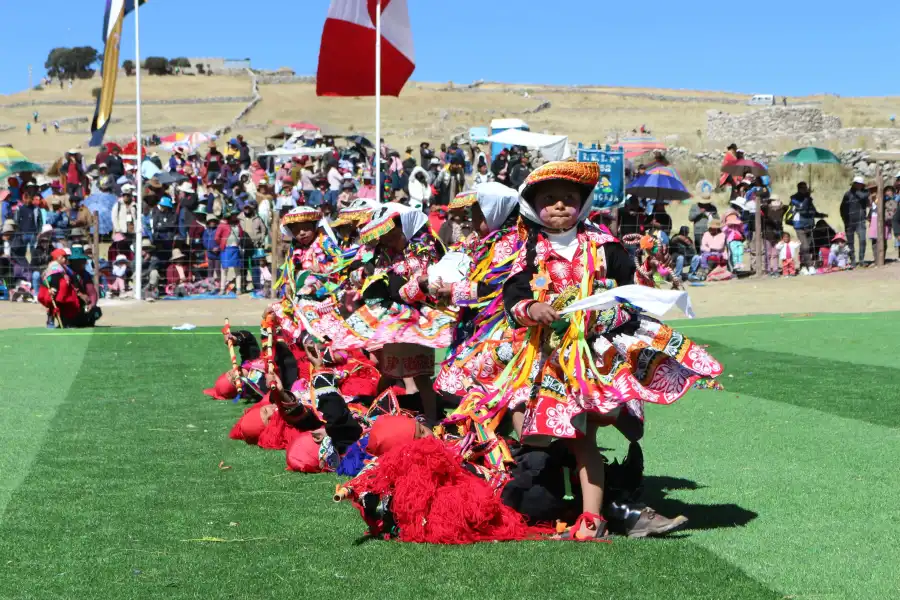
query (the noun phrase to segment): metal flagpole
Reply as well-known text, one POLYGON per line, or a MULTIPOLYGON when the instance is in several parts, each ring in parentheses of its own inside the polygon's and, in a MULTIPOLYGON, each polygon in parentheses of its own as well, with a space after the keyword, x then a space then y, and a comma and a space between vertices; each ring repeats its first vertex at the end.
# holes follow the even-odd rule
POLYGON ((381 92, 381 10, 382 4, 381 0, 376 0, 376 15, 375 24, 376 28, 375 63, 375 103, 376 111, 375 138, 374 142, 376 149, 373 169, 375 170, 376 198, 382 200, 381 148, 381 125, 380 121, 381 103, 380 90, 381 92))
POLYGON ((143 214, 142 163, 142 133, 141 110, 141 66, 139 36, 139 10, 140 0, 135 0, 134 6, 135 22, 135 55, 136 77, 136 143, 137 151, 136 165, 137 221, 135 225, 136 236, 135 241, 135 299, 142 300, 142 265, 143 214))

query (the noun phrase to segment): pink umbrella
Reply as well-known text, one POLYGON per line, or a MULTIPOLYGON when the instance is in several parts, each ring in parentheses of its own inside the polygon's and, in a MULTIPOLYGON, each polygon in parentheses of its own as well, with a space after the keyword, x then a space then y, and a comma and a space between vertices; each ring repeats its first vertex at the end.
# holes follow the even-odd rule
POLYGON ((730 175, 740 177, 748 173, 757 176, 768 175, 768 170, 766 166, 760 163, 747 159, 743 159, 728 163, 723 163, 721 171, 730 175))

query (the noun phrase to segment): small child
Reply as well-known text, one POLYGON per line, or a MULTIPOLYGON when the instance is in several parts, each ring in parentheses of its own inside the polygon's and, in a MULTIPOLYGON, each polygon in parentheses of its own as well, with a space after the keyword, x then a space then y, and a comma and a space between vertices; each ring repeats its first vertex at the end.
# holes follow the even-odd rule
POLYGON ((110 293, 115 292, 117 296, 122 296, 126 290, 126 282, 128 270, 128 263, 126 255, 118 255, 115 260, 112 269, 112 280, 109 285, 109 289, 110 293))
POLYGON ((776 246, 782 268, 782 275, 786 277, 797 275, 797 265, 799 258, 799 253, 800 243, 792 241, 790 233, 783 232, 781 241, 776 246))
POLYGON ((850 250, 845 233, 841 232, 836 235, 832 240, 832 244, 830 248, 827 265, 829 268, 848 269, 851 264, 850 250))
POLYGON ((725 228, 726 239, 734 270, 741 271, 744 269, 743 261, 744 251, 744 245, 743 224, 739 216, 735 213, 730 213, 725 218, 725 228))

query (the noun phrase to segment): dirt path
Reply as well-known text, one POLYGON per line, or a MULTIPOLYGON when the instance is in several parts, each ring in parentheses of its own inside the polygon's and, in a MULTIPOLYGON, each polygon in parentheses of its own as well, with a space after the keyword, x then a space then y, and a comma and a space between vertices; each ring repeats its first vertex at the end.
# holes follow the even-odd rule
MULTIPOLYGON (((795 312, 870 312, 900 310, 900 265, 895 264, 879 269, 873 268, 846 273, 785 279, 749 279, 687 287, 698 317, 733 316, 795 312)), ((103 317, 99 323, 105 326, 176 326, 186 322, 201 326, 219 326, 227 316, 234 325, 254 327, 260 323, 261 314, 269 301, 246 298, 236 300, 160 301, 151 303, 122 300, 102 301, 103 317)), ((2 302, 0 306, 0 329, 45 326, 44 310, 38 305, 2 302)))

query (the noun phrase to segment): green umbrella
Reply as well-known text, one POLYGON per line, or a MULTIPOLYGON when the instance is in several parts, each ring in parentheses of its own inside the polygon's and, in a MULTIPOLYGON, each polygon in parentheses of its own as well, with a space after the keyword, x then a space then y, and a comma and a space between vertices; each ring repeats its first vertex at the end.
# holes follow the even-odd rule
POLYGON ((805 147, 792 150, 783 156, 781 162, 786 163, 815 164, 826 163, 841 164, 841 159, 829 150, 815 147, 805 147))
POLYGON ((786 163, 805 164, 809 165, 809 184, 811 188, 812 172, 812 164, 841 164, 841 159, 829 150, 816 147, 805 147, 795 149, 785 154, 779 162, 786 163))
POLYGON ((25 160, 21 160, 4 166, 0 166, 0 178, 4 178, 16 173, 43 173, 44 169, 41 165, 25 160))

